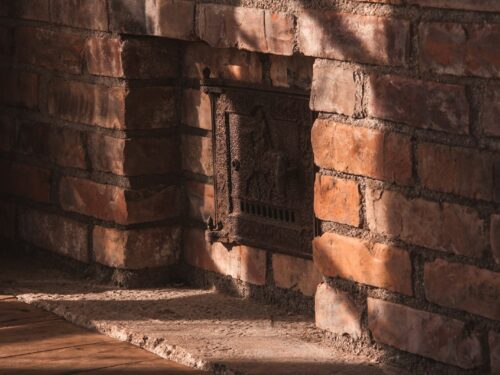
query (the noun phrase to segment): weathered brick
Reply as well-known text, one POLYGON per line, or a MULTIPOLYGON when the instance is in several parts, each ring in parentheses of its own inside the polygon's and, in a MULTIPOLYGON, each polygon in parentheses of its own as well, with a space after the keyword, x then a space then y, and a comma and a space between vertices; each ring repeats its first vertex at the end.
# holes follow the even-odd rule
POLYGON ((228 80, 256 83, 261 83, 263 76, 263 71, 262 64, 257 54, 231 49, 215 49, 205 44, 193 43, 186 47, 183 66, 184 70, 183 75, 189 78, 203 78, 206 70, 209 74, 209 78, 218 78, 228 80))
POLYGON ((273 276, 275 285, 280 288, 296 290, 307 296, 314 296, 317 287, 323 278, 312 261, 292 256, 274 253, 272 257, 273 276))
POLYGON ((92 133, 88 135, 88 145, 90 161, 93 169, 100 171, 113 173, 119 175, 135 176, 153 174, 164 174, 178 170, 179 159, 178 144, 177 137, 136 138, 117 138, 99 133, 92 133))
POLYGON ((425 69, 440 73, 459 75, 475 75, 485 77, 500 77, 500 54, 496 48, 500 42, 500 25, 490 25, 446 23, 423 23, 420 27, 420 62, 425 69))
POLYGON ((69 121, 92 125, 96 125, 108 128, 124 129, 125 125, 125 89, 122 87, 109 87, 101 85, 55 79, 49 82, 47 91, 48 113, 53 116, 69 121))
POLYGON ((108 27, 107 5, 105 0, 51 0, 51 5, 52 21, 56 23, 76 27, 103 31, 107 31, 108 27))
POLYGON ((282 13, 276 13, 262 9, 227 6, 215 4, 200 4, 197 8, 197 29, 199 37, 213 47, 222 48, 234 47, 247 50, 284 55, 292 55, 294 39, 294 21, 293 16, 282 13))
POLYGON ((83 262, 89 262, 88 251, 88 229, 87 225, 64 217, 35 210, 22 210, 19 216, 19 234, 22 239, 38 247, 58 253, 62 255, 76 259, 83 262))
POLYGON ((182 136, 182 169, 195 173, 211 176, 213 175, 212 146, 211 138, 198 136, 184 135, 186 136, 182 136))
POLYGON ((270 55, 270 77, 273 86, 277 87, 296 88, 303 90, 310 90, 311 88, 313 73, 313 64, 314 60, 312 58, 296 55, 290 57, 286 56, 270 55))
POLYGON ((491 374, 495 374, 500 373, 500 333, 490 331, 489 335, 489 339, 490 359, 491 374))
POLYGON ((361 326, 361 318, 362 310, 358 308, 346 292, 340 291, 331 287, 322 282, 318 287, 315 297, 315 322, 317 327, 324 329, 339 335, 348 335, 354 339, 359 339, 362 333, 361 326))
POLYGON ((496 12, 500 11, 500 4, 495 0, 405 0, 409 4, 419 5, 425 7, 431 7, 448 9, 471 10, 489 12, 496 12))
POLYGON ((232 277, 256 285, 264 285, 266 273, 266 251, 244 246, 235 246, 229 249, 222 244, 217 242, 210 246, 205 240, 204 231, 197 229, 191 228, 184 231, 184 256, 187 263, 193 266, 232 277))
POLYGON ((483 99, 482 112, 481 126, 484 133, 491 136, 500 137, 500 125, 498 121, 500 117, 500 85, 491 84, 487 86, 485 94, 483 99))
POLYGON ((10 62, 12 58, 12 53, 13 53, 12 49, 13 45, 12 41, 13 39, 13 33, 12 28, 7 27, 3 26, 0 26, 0 57, 3 62, 10 62))
POLYGON ((7 160, 0 160, 0 174, 2 177, 4 182, 0 186, 0 192, 14 195, 40 202, 49 202, 50 198, 50 192, 51 174, 49 170, 39 168, 29 165, 6 161, 7 160))
POLYGON ((407 64, 407 59, 409 40, 409 22, 405 20, 392 19, 376 16, 364 16, 345 13, 340 13, 329 11, 305 10, 299 15, 298 23, 299 32, 298 39, 300 49, 305 55, 338 60, 353 61, 371 64, 400 66, 407 64))
POLYGON ((13 151, 15 147, 16 137, 16 120, 13 114, 0 114, 0 152, 8 152, 13 151))
POLYGON ((116 186, 102 184, 80 178, 64 177, 60 183, 60 203, 64 210, 75 212, 108 221, 112 221, 123 225, 163 220, 177 216, 180 208, 178 188, 174 186, 152 190, 129 190, 116 186))
POLYGON ((369 228, 375 232, 395 238, 399 238, 409 243, 434 249, 471 257, 480 257, 487 246, 487 242, 485 234, 485 224, 477 212, 472 208, 455 204, 432 202, 421 198, 411 199, 407 198, 400 193, 387 190, 367 189, 366 196, 366 215, 369 228))
POLYGON ((2 238, 13 239, 16 234, 16 206, 13 202, 7 201, 0 201, 0 237, 2 238))
POLYGON ((34 28, 28 27, 17 28, 15 35, 15 60, 20 63, 34 65, 73 74, 81 74, 83 65, 83 60, 85 45, 85 39, 79 35, 34 28))
POLYGON ((370 116, 404 123, 417 127, 454 133, 469 134, 469 106, 463 86, 416 80, 392 75, 378 76, 371 75, 369 89, 369 97, 367 111, 370 116))
POLYGON ((212 128, 212 121, 211 117, 212 115, 211 104, 209 95, 198 90, 190 89, 183 90, 183 93, 182 113, 181 120, 183 124, 193 127, 211 130, 212 128))
POLYGON ((440 305, 460 310, 462 310, 496 320, 500 320, 500 300, 498 297, 500 294, 500 273, 490 271, 473 266, 456 263, 449 263, 438 258, 435 262, 425 264, 424 275, 424 282, 426 297, 429 301, 440 305))
POLYGON ((325 60, 316 60, 313 69, 313 77, 310 104, 311 109, 317 111, 338 113, 350 116, 354 115, 356 103, 356 83, 354 77, 354 71, 350 69, 338 66, 333 62, 325 60))
POLYGON ((476 333, 469 333, 463 322, 443 316, 372 298, 368 298, 368 325, 376 341, 393 346, 401 350, 416 354, 467 369, 479 366, 483 360, 483 354, 479 337, 476 333))
POLYGON ((398 133, 385 133, 378 130, 356 127, 329 120, 317 119, 313 125, 311 137, 315 163, 320 167, 357 175, 361 175, 393 182, 405 185, 412 182, 412 170, 411 141, 409 137, 398 133))
POLYGON ((93 230, 93 249, 96 261, 107 266, 125 269, 140 269, 158 267, 171 265, 177 262, 180 252, 180 243, 181 231, 179 227, 165 228, 155 228, 124 230, 120 230, 96 226, 93 230))
POLYGON ((143 87, 130 89, 126 98, 126 117, 125 122, 127 128, 138 129, 151 129, 171 127, 177 119, 178 108, 176 102, 176 92, 174 88, 168 87, 143 87))
POLYGON ((29 72, 24 72, 12 70, 0 70, 0 81, 3 83, 0 86, 0 102, 7 105, 24 107, 30 109, 34 109, 38 108, 38 84, 39 80, 37 74, 29 72))
POLYGON ((176 0, 154 0, 150 1, 138 0, 111 0, 109 8, 110 10, 110 26, 111 30, 121 33, 134 34, 143 34, 167 37, 174 39, 189 40, 194 39, 194 10, 195 5, 194 1, 176 0))
POLYGON ((359 226, 360 222, 360 216, 361 200, 358 183, 352 180, 347 180, 334 177, 317 174, 315 179, 314 196, 314 210, 316 217, 322 220, 333 221, 354 226, 359 226))
POLYGON ((92 37, 87 40, 86 51, 86 61, 88 69, 91 74, 104 76, 134 78, 175 78, 178 74, 178 49, 174 42, 167 40, 150 38, 150 39, 92 37))
POLYGON ((11 0, 11 9, 10 9, 12 16, 19 18, 31 20, 44 21, 50 21, 49 6, 49 0, 11 0))
POLYGON ((491 219, 490 228, 490 242, 493 255, 494 258, 497 263, 500 264, 500 214, 496 214, 498 215, 492 215, 490 221, 491 219))
POLYGON ((433 190, 460 195, 475 199, 492 200, 493 196, 493 157, 488 153, 477 150, 446 146, 428 143, 423 143, 418 146, 418 172, 423 186, 433 190))
POLYGON ((379 243, 373 243, 356 238, 347 237, 333 233, 325 233, 320 237, 316 237, 313 241, 313 256, 315 265, 324 276, 337 277, 390 290, 408 295, 413 295, 411 273, 411 264, 409 253, 395 247, 379 243))
POLYGON ((24 123, 19 129, 18 151, 24 154, 32 155, 42 160, 50 162, 65 167, 70 167, 84 169, 86 168, 85 151, 83 147, 82 136, 82 132, 71 129, 50 126, 49 124, 33 123, 24 123))
POLYGON ((213 185, 195 182, 193 181, 186 181, 186 191, 189 205, 188 212, 189 217, 201 221, 206 222, 210 216, 214 217, 215 210, 214 191, 213 185))

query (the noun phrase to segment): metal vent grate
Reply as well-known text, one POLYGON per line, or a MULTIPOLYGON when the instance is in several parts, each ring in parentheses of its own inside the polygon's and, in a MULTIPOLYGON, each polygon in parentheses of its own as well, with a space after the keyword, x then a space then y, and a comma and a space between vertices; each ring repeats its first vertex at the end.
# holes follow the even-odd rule
POLYGON ((251 215, 264 218, 287 223, 295 223, 295 212, 287 208, 274 207, 269 205, 253 202, 246 200, 240 200, 240 208, 241 212, 251 215))

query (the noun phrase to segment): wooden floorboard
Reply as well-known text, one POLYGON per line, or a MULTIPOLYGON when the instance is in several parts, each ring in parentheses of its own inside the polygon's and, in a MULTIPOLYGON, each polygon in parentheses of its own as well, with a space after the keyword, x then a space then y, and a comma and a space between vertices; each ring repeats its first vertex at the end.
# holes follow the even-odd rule
POLYGON ((158 357, 153 354, 132 345, 114 340, 106 336, 80 328, 61 319, 52 314, 27 304, 21 302, 11 296, 0 295, 0 374, 18 375, 87 374, 151 374, 180 375, 199 375, 204 373, 158 357))
POLYGON ((40 322, 60 319, 55 315, 14 299, 5 299, 0 301, 0 328, 10 327, 20 325, 40 322))

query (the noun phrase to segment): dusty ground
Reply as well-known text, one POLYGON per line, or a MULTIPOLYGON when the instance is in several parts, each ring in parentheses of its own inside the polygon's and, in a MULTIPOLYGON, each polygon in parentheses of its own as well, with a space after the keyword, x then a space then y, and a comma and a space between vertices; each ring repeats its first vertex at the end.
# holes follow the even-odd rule
POLYGON ((14 261, 5 261, 0 266, 0 293, 13 293, 20 300, 40 307, 83 327, 90 328, 114 338, 134 344, 158 355, 198 369, 213 371, 218 374, 287 374, 388 375, 403 374, 402 371, 377 364, 373 359, 340 353, 325 342, 322 332, 316 329, 310 317, 289 314, 274 307, 255 304, 241 299, 225 296, 212 291, 191 289, 180 286, 160 289, 118 290, 50 268, 45 265, 14 261))

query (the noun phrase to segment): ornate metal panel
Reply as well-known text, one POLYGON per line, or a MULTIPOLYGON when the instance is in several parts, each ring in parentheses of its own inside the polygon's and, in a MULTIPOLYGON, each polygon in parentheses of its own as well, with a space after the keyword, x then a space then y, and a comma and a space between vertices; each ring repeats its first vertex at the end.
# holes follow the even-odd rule
POLYGON ((235 87, 205 86, 204 90, 210 94, 212 106, 214 153, 214 178, 216 197, 216 215, 209 220, 209 240, 235 244, 241 244, 290 253, 310 254, 313 231, 313 162, 310 137, 312 119, 307 96, 289 92, 235 87))

